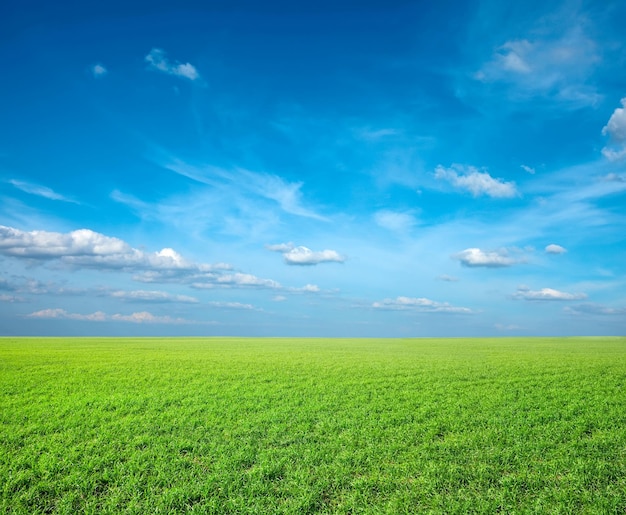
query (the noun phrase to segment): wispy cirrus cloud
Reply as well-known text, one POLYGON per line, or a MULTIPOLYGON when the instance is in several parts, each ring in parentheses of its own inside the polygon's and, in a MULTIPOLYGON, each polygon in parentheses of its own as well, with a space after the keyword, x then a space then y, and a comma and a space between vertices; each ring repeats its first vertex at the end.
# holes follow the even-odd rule
POLYGON ((327 262, 332 262, 343 263, 346 259, 336 251, 327 249, 320 251, 314 251, 304 246, 299 246, 295 247, 292 243, 282 243, 280 244, 266 245, 266 249, 277 252, 282 253, 285 263, 291 265, 315 265, 327 262))
POLYGON ((531 290, 525 286, 519 286, 517 291, 513 296, 513 298, 533 301, 570 301, 579 300, 587 298, 587 295, 583 293, 573 293, 565 292, 549 288, 543 288, 539 290, 531 290))
POLYGON ((80 204, 77 201, 56 192, 50 188, 40 185, 14 179, 7 181, 16 188, 26 193, 45 198, 50 200, 54 200, 71 203, 80 204))
POLYGON ((513 100, 522 101, 538 97, 547 98, 574 107, 596 105, 601 97, 594 85, 588 79, 601 60, 598 46, 594 40, 586 34, 583 28, 585 24, 583 19, 568 20, 569 26, 562 26, 557 29, 547 27, 546 20, 542 20, 543 26, 529 33, 527 37, 507 40, 498 46, 489 60, 484 63, 474 75, 474 79, 485 84, 499 83, 506 86, 508 95, 513 100))
POLYGON ((524 263, 525 259, 519 249, 506 249, 506 248, 490 251, 485 251, 478 248, 469 248, 451 256, 455 259, 459 260, 462 265, 469 267, 482 267, 493 268, 508 267, 517 264, 524 263))
POLYGON ((199 79, 200 75, 196 68, 189 63, 171 62, 167 57, 165 52, 162 49, 154 48, 145 56, 145 61, 149 64, 149 68, 171 75, 182 77, 194 81, 199 79))
POLYGON ((457 189, 470 192, 474 197, 485 196, 496 198, 512 198, 519 195, 516 186, 514 182, 506 182, 501 179, 493 178, 487 171, 480 171, 477 167, 454 164, 450 168, 446 168, 440 165, 435 169, 435 178, 439 180, 443 180, 449 183, 457 189))
POLYGON ((164 291, 154 290, 115 290, 104 288, 76 288, 50 281, 44 282, 31 278, 14 276, 11 280, 0 279, 0 291, 4 290, 25 295, 83 296, 108 297, 125 302, 168 303, 186 303, 190 304, 199 303, 198 299, 192 296, 173 294, 164 291))
POLYGON ((378 302, 373 302, 372 307, 376 309, 387 310, 405 310, 429 313, 470 314, 474 312, 470 308, 453 306, 448 303, 434 301, 427 298, 416 298, 400 296, 394 299, 388 298, 378 302))
POLYGON ((257 172, 238 167, 228 169, 212 166, 195 166, 175 158, 171 158, 162 164, 163 167, 197 182, 219 189, 231 198, 240 198, 246 195, 263 198, 274 202, 286 213, 298 216, 327 222, 329 219, 305 205, 302 192, 303 182, 289 182, 277 175, 261 172, 257 172))
POLYGON ((626 316, 626 307, 614 307, 593 303, 585 303, 564 308, 564 312, 568 314, 577 316, 582 315, 619 316, 621 317, 626 316))
POLYGON ((459 278, 454 276, 451 276, 446 274, 442 274, 442 275, 437 276, 437 279, 445 282, 458 282, 459 280, 459 278))
POLYGON ((393 232, 401 234, 405 234, 414 229, 418 222, 415 216, 415 210, 403 211, 380 210, 374 213, 374 220, 377 225, 393 232))

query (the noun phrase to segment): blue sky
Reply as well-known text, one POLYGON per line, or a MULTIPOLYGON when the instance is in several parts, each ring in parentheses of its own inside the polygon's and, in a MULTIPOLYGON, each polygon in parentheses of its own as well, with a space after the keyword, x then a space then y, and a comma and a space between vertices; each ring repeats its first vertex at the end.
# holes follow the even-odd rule
POLYGON ((14 0, 0 6, 0 257, 0 333, 7 335, 489 336, 625 334, 626 328, 626 37, 623 30, 626 6, 622 1, 506 2, 497 1, 173 2, 50 2, 14 0))

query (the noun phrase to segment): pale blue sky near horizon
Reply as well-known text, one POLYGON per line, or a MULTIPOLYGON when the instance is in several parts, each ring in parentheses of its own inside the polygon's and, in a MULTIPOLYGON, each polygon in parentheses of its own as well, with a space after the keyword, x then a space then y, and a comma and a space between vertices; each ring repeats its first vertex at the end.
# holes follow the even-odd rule
POLYGON ((220 1, 90 2, 9 1, 0 5, 0 213, 0 335, 475 336, 562 335, 623 335, 626 331, 626 36, 623 30, 626 6, 622 1, 532 1, 521 4, 494 0, 283 2, 220 1))

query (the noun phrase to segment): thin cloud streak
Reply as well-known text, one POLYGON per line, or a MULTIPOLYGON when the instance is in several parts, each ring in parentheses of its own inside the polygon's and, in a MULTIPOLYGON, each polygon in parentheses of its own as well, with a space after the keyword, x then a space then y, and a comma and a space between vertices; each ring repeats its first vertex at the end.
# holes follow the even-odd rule
POLYGON ((146 311, 136 312, 126 315, 117 313, 109 315, 104 312, 99 311, 88 314, 72 313, 60 308, 54 308, 52 309, 44 309, 25 315, 26 318, 37 319, 46 319, 69 320, 92 322, 127 322, 139 324, 204 324, 212 322, 201 322, 166 316, 158 316, 146 311))
POLYGON ((51 200, 55 200, 70 203, 81 204, 77 201, 57 193, 53 190, 47 187, 19 180, 12 179, 7 181, 16 188, 26 193, 45 198, 51 200))

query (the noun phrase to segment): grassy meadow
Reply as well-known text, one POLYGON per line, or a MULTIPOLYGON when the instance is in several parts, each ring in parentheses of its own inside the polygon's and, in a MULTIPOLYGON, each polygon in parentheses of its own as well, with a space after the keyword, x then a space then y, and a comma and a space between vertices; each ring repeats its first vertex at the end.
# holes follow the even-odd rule
POLYGON ((608 338, 409 339, 95 338, 0 338, 0 513, 65 513, 191 513, 240 514, 317 513, 501 513, 626 514, 626 337, 608 338))

